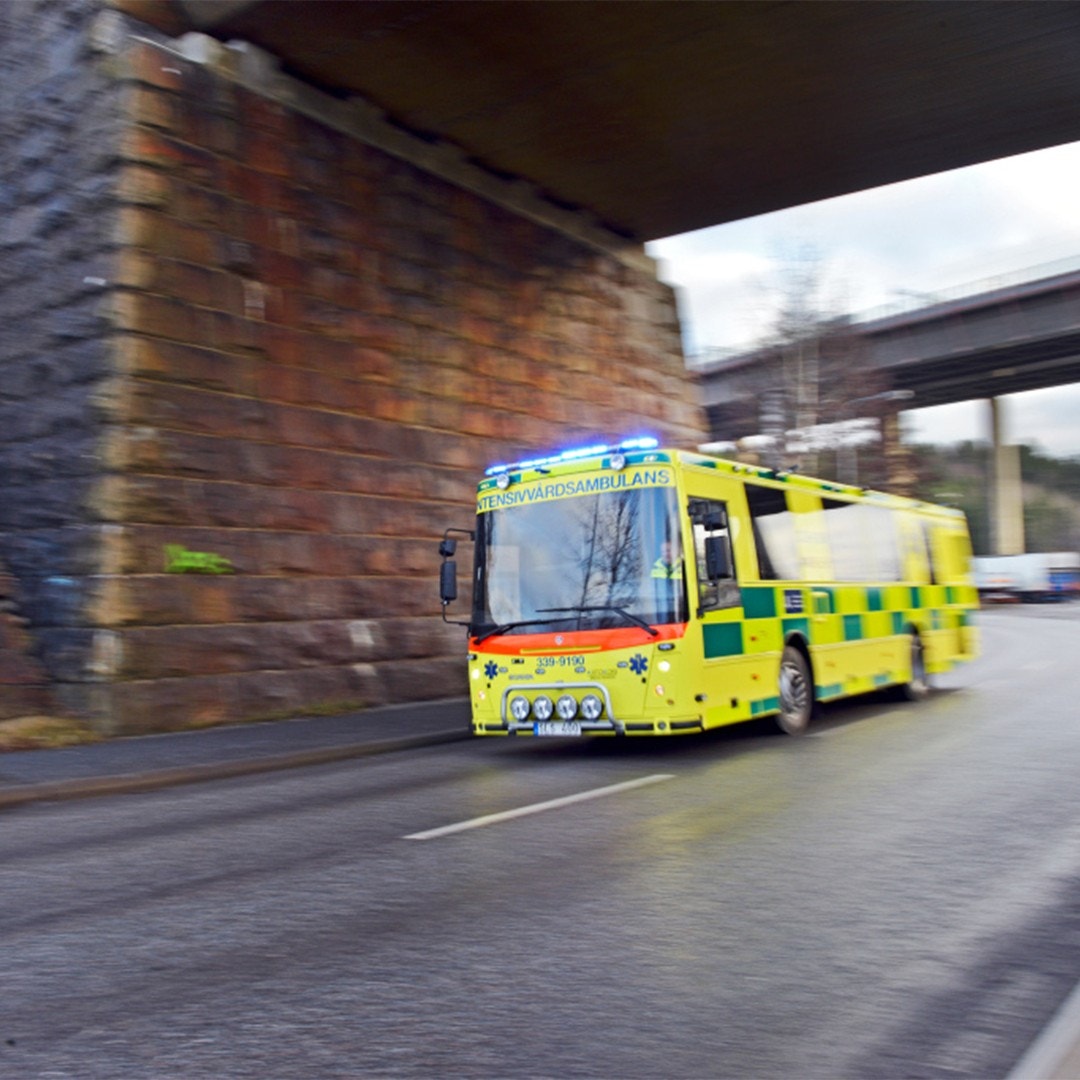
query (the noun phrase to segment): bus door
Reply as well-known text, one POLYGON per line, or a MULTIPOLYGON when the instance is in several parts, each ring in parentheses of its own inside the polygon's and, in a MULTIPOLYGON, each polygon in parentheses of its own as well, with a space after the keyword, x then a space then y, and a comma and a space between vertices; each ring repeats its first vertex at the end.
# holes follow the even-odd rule
POLYGON ((745 697, 740 669, 744 658, 742 601, 738 580, 739 562, 738 513, 733 514, 728 501, 691 495, 687 504, 691 531, 691 554, 696 580, 691 583, 690 603, 696 629, 700 634, 700 691, 697 699, 703 702, 706 727, 732 722, 744 713, 745 697))
POLYGON ((726 501, 690 497, 689 512, 693 541, 693 557, 697 575, 697 596, 689 598, 703 619, 713 612, 728 611, 740 605, 731 522, 726 501))

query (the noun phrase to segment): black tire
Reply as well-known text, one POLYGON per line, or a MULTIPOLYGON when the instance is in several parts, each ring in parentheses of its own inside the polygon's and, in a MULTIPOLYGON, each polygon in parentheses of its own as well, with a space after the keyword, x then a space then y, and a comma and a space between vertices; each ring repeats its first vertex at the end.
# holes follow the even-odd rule
POLYGON ((910 642, 911 658, 911 675, 909 680, 898 687, 902 699, 910 701, 920 701, 925 699, 930 691, 929 679, 926 672, 923 644, 918 634, 912 633, 910 642))
POLYGON ((783 732, 790 735, 799 735, 805 732, 813 715, 814 705, 813 683, 807 658, 801 650, 792 645, 786 645, 781 656, 778 680, 780 711, 776 717, 776 723, 783 732))

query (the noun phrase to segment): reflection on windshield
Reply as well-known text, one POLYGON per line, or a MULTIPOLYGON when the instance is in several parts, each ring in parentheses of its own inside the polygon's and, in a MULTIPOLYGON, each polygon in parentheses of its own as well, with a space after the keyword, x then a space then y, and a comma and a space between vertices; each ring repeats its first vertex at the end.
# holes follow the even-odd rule
POLYGON ((685 587, 674 488, 651 488, 625 492, 612 492, 518 506, 481 515, 479 521, 475 629, 528 621, 530 626, 517 628, 520 633, 627 626, 629 621, 615 609, 622 609, 651 624, 686 621, 685 587), (543 611, 555 608, 601 608, 560 617, 543 611))

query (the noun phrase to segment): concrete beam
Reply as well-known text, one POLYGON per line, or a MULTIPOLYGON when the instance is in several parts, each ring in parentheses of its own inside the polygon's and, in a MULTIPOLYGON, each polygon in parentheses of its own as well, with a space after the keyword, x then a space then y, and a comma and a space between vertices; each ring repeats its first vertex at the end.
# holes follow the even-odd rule
POLYGON ((258 0, 178 0, 178 5, 194 28, 208 32, 232 19, 241 15, 258 4, 258 0))

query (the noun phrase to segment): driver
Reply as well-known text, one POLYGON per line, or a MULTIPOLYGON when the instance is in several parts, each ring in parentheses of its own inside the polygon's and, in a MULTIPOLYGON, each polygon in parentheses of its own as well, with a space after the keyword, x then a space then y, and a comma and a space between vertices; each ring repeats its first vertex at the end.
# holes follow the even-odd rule
POLYGON ((681 580, 683 572, 683 558, 680 545, 676 541, 666 540, 661 545, 660 555, 654 564, 651 573, 652 579, 673 580, 681 580))

